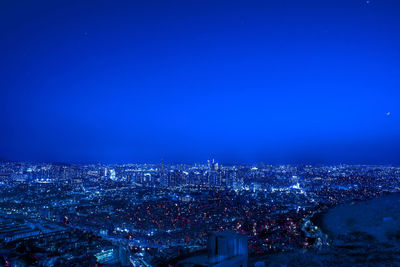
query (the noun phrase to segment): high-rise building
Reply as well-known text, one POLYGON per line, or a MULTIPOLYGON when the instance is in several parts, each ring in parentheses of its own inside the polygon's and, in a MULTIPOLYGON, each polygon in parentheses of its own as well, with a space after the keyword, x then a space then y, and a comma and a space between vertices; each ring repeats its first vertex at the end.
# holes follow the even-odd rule
POLYGON ((109 176, 111 180, 115 180, 116 178, 116 173, 114 169, 110 169, 109 172, 109 176))

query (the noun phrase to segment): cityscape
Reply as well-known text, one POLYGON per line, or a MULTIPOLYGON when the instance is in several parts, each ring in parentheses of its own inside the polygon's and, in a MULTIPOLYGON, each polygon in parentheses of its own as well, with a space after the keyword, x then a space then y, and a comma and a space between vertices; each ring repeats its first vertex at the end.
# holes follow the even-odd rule
POLYGON ((139 164, 105 165, 101 164, 75 165, 57 163, 1 162, 0 167, 0 234, 2 261, 3 266, 88 266, 105 264, 109 266, 198 266, 208 266, 206 260, 200 258, 189 264, 187 257, 206 250, 210 232, 232 231, 247 237, 249 266, 265 261, 265 255, 304 250, 320 251, 332 247, 330 239, 314 216, 340 204, 371 199, 400 191, 400 168, 391 166, 346 165, 323 166, 297 165, 268 165, 262 164, 225 166, 212 159, 206 162, 191 165, 185 164, 170 165, 162 162, 158 164, 139 164))
POLYGON ((400 266, 400 0, 24 0, 0 0, 0 267, 361 267, 400 266))

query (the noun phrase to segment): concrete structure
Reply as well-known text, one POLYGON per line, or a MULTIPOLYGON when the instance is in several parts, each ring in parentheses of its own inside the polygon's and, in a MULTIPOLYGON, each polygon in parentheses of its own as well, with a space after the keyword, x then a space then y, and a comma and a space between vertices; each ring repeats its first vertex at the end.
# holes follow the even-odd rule
POLYGON ((247 267, 248 252, 247 237, 243 235, 238 234, 232 231, 223 231, 225 232, 213 233, 209 235, 208 244, 208 265, 215 267, 229 266, 236 267, 247 267))

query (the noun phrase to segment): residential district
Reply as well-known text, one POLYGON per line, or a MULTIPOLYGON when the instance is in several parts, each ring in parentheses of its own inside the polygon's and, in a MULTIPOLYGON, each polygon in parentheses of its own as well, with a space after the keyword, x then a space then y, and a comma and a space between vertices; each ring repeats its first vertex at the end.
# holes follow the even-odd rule
POLYGON ((285 165, 237 165, 223 166, 212 160, 202 164, 133 164, 111 165, 98 164, 76 165, 58 163, 0 162, 0 266, 217 266, 222 256, 211 257, 209 253, 230 254, 217 249, 219 240, 237 239, 241 249, 234 249, 246 253, 243 266, 263 266, 261 262, 251 262, 259 256, 302 250, 316 250, 330 246, 329 237, 314 223, 313 216, 329 208, 354 201, 365 200, 400 191, 400 168, 391 166, 337 165, 333 166, 285 165), (208 251, 208 258, 201 258, 208 251))

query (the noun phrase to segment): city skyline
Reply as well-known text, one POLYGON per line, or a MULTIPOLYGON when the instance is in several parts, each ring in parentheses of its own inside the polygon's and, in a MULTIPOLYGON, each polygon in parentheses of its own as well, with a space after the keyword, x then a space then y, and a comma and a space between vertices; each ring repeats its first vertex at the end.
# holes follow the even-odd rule
POLYGON ((200 165, 161 165, 141 164, 107 165, 98 164, 82 165, 12 162, 0 162, 0 246, 3 252, 0 263, 5 266, 17 266, 23 264, 43 266, 95 266, 114 263, 118 266, 221 266, 217 261, 227 261, 223 266, 258 266, 257 262, 266 266, 274 266, 278 263, 290 262, 297 266, 311 266, 316 260, 328 266, 341 266, 345 263, 364 264, 367 256, 374 263, 399 263, 398 240, 399 215, 400 168, 389 166, 315 166, 267 165, 257 168, 242 165, 226 166, 212 159, 200 165))
POLYGON ((400 0, 144 0, 22 0, 18 1, 0 1, 0 266, 187 267, 359 266, 400 266, 400 0))
POLYGON ((386 163, 382 164, 377 163, 373 164, 359 163, 333 162, 326 163, 294 162, 281 162, 281 163, 262 161, 244 162, 239 161, 233 162, 226 162, 220 161, 214 158, 210 158, 205 160, 193 161, 192 162, 186 161, 176 161, 174 162, 161 159, 158 161, 125 161, 115 162, 93 161, 51 161, 29 160, 11 160, 4 158, 0 158, 0 163, 13 163, 36 164, 63 165, 79 166, 92 165, 115 166, 133 165, 166 166, 177 166, 181 165, 190 166, 206 166, 208 161, 215 160, 219 165, 229 167, 236 166, 259 167, 260 165, 267 166, 314 166, 356 166, 377 167, 381 166, 384 167, 399 167, 399 164, 386 163))

